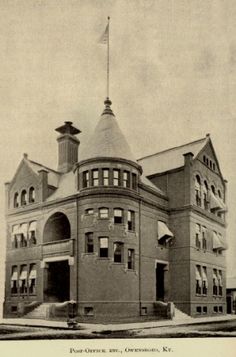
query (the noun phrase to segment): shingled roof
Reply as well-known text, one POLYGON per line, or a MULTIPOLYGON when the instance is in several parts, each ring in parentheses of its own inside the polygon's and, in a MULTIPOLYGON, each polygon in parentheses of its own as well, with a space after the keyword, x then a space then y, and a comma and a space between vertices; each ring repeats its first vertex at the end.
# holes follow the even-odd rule
POLYGON ((101 116, 92 136, 84 147, 81 147, 80 161, 85 160, 92 158, 106 157, 117 158, 121 158, 129 160, 136 162, 136 160, 132 153, 128 143, 119 127, 116 119, 113 113, 110 108, 106 108, 101 116))
POLYGON ((48 184, 55 187, 58 187, 59 179, 61 175, 60 173, 37 162, 24 158, 26 159, 29 166, 37 175, 40 170, 44 170, 48 172, 48 184))
POLYGON ((148 176, 155 174, 164 172, 184 166, 184 154, 190 152, 194 155, 193 158, 195 158, 203 148, 209 140, 209 135, 203 138, 183 145, 165 150, 161 152, 146 156, 137 160, 140 165, 142 166, 144 174, 148 176))

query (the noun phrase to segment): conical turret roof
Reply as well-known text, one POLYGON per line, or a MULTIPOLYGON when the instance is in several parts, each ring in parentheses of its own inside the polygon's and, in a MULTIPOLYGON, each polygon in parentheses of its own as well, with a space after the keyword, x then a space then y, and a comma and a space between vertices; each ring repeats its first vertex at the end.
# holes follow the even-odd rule
POLYGON ((128 143, 119 127, 116 119, 110 107, 111 102, 108 97, 104 102, 105 108, 95 129, 94 132, 81 152, 80 161, 89 159, 94 158, 104 157, 115 158, 120 158, 136 162, 135 158, 132 153, 128 143))

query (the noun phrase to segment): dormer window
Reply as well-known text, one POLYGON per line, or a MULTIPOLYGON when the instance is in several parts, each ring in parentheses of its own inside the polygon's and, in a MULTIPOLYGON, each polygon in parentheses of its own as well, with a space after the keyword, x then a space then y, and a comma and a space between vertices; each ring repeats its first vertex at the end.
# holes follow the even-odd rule
POLYGON ((14 203, 13 201, 14 208, 20 207, 19 206, 19 195, 17 191, 14 195, 14 203))
POLYGON ((34 203, 35 201, 35 191, 34 187, 30 187, 29 192, 29 203, 34 203))
POLYGON ((21 206, 23 206, 27 204, 27 194, 26 190, 23 190, 21 193, 21 206))

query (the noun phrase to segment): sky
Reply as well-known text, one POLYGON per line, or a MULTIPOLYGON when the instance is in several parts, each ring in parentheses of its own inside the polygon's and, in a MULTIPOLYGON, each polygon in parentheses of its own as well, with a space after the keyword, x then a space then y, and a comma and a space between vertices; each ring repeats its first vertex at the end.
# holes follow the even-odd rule
POLYGON ((112 107, 120 126, 137 158, 201 138, 210 133, 223 175, 228 181, 228 225, 227 236, 229 247, 227 254, 228 275, 236 275, 236 263, 233 257, 236 251, 234 203, 236 199, 236 103, 235 99, 236 87, 236 0, 108 0, 104 1, 88 0, 26 0, 0 0, 0 120, 1 126, 0 155, 1 159, 0 186, 1 269, 0 280, 3 287, 4 275, 5 243, 4 204, 4 183, 11 180, 25 152, 29 158, 56 169, 57 165, 57 133, 53 130, 68 120, 82 131, 79 137, 82 146, 92 132, 102 112, 106 91, 106 47, 97 43, 107 24, 107 16, 111 16, 110 27, 110 96, 113 103, 112 107))

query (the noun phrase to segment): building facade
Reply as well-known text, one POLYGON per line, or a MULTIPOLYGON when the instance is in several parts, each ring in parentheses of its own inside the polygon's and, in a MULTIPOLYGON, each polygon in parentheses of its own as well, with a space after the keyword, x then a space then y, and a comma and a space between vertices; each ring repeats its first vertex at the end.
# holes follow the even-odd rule
POLYGON ((225 235, 226 185, 209 135, 200 140, 156 154, 136 160, 119 127, 111 108, 111 101, 107 98, 105 102, 105 108, 90 140, 79 150, 78 129, 69 122, 58 128, 58 169, 54 170, 29 159, 25 154, 11 182, 6 183, 6 209, 7 231, 6 276, 4 311, 5 316, 46 317, 66 317, 68 301, 75 301, 78 319, 95 321, 101 319, 133 319, 142 316, 167 317, 171 301, 176 308, 191 316, 226 314, 226 271, 224 251, 227 247, 225 235))

